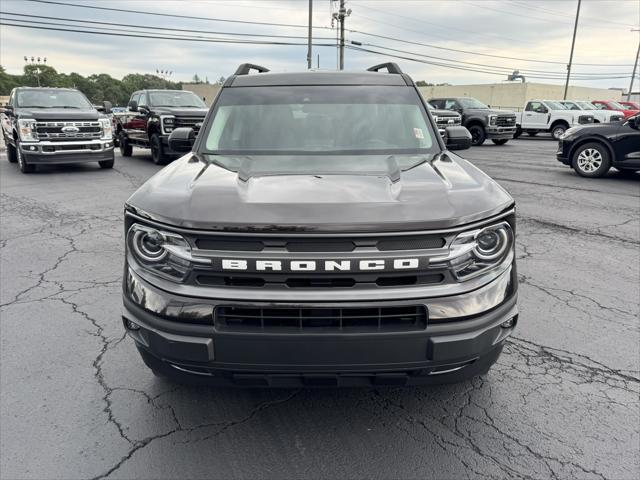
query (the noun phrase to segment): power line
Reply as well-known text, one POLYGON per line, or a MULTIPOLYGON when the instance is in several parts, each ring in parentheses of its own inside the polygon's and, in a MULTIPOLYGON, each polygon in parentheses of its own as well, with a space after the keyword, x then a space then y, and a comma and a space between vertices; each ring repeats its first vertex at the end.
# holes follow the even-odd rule
MULTIPOLYGON (((530 4, 523 3, 516 1, 512 0, 509 5, 517 5, 523 8, 530 10, 540 11, 558 16, 562 16, 568 18, 574 18, 574 15, 570 14, 567 14, 545 8, 538 5, 533 6, 530 4)), ((634 27, 638 25, 627 24, 594 17, 583 16, 583 18, 596 21, 602 23, 606 23, 626 27, 634 27)))
MULTIPOLYGON (((49 0, 28 0, 28 1, 47 4, 51 4, 92 9, 149 15, 165 17, 226 22, 267 26, 276 26, 298 28, 307 28, 308 25, 248 21, 225 19, 219 18, 190 16, 173 14, 168 14, 136 10, 120 9, 109 7, 100 7, 93 5, 85 5, 49 0)), ((565 65, 566 62, 523 58, 504 56, 464 50, 411 41, 352 29, 346 29, 347 32, 353 33, 405 43, 443 50, 474 55, 536 63, 556 64, 565 65)), ((627 64, 604 64, 582 63, 575 63, 575 65, 586 66, 617 66, 630 67, 633 65, 627 64)), ((331 27, 318 27, 314 26, 313 28, 326 29, 331 30, 331 27)))
MULTIPOLYGON (((85 20, 27 14, 7 12, 0 11, 0 14, 23 17, 75 22, 82 23, 128 27, 140 29, 161 30, 181 32, 191 32, 234 36, 253 37, 285 38, 294 39, 306 39, 306 36, 296 36, 272 34, 256 34, 221 31, 216 31, 193 29, 183 29, 157 26, 139 25, 103 21, 85 20)), ((333 37, 315 37, 322 40, 333 40, 333 37)), ((11 21, 20 21, 17 19, 7 19, 11 21)), ((57 24, 49 23, 53 25, 57 24)), ((91 28, 87 26, 85 28, 91 28)))
MULTIPOLYGON (((39 3, 58 5, 82 8, 128 13, 132 13, 164 17, 181 18, 196 20, 202 20, 254 25, 287 27, 300 28, 307 28, 308 25, 265 22, 252 21, 236 20, 219 18, 170 14, 126 9, 122 9, 110 7, 103 7, 92 5, 86 5, 48 0, 29 0, 27 1, 39 3)), ((313 27, 315 28, 331 30, 331 27, 313 27)))
MULTIPOLYGON (((9 23, 5 19, 0 19, 0 25, 11 26, 22 28, 42 30, 100 35, 126 37, 155 39, 181 41, 186 41, 210 43, 245 44, 258 45, 271 45, 292 46, 307 45, 307 42, 260 41, 258 40, 243 40, 187 37, 169 37, 157 35, 144 35, 129 33, 115 33, 103 31, 99 31, 75 30, 50 27, 9 23)), ((335 47, 335 44, 319 43, 314 43, 315 46, 335 47)))

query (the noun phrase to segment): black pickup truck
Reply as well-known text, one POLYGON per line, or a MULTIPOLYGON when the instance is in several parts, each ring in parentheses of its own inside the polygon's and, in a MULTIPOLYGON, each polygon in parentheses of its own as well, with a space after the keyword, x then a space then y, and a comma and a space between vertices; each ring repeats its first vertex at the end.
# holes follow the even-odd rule
POLYGON ((112 168, 114 164, 114 151, 111 122, 107 115, 110 111, 111 104, 107 102, 96 108, 79 90, 62 88, 17 87, 11 91, 8 103, 3 107, 0 119, 2 133, 7 149, 8 162, 17 163, 23 173, 35 172, 36 165, 98 162, 101 168, 112 168))
POLYGON ((221 385, 264 387, 345 386, 398 386, 460 381, 487 372, 518 322, 514 200, 500 185, 452 151, 470 147, 471 135, 461 126, 445 126, 446 143, 412 79, 393 63, 372 66, 367 72, 332 72, 268 73, 265 67, 243 64, 224 84, 197 138, 191 128, 176 128, 168 139, 173 149, 186 154, 141 186, 125 203, 126 248, 123 293, 123 324, 147 364, 157 374, 221 385))
POLYGON ((150 148, 154 164, 163 165, 181 155, 171 150, 168 144, 168 138, 173 129, 183 127, 193 128, 196 134, 200 127, 208 110, 204 102, 192 92, 179 90, 141 90, 133 93, 129 102, 127 113, 115 115, 115 127, 121 154, 126 157, 131 156, 133 147, 150 148))
POLYGON ((446 98, 433 98, 428 101, 432 106, 438 109, 451 110, 459 113, 462 117, 462 125, 468 129, 472 136, 472 145, 477 146, 482 145, 486 139, 491 139, 494 144, 499 145, 503 145, 513 138, 516 131, 516 113, 509 111, 492 109, 486 105, 474 98, 468 97, 448 97, 446 98))

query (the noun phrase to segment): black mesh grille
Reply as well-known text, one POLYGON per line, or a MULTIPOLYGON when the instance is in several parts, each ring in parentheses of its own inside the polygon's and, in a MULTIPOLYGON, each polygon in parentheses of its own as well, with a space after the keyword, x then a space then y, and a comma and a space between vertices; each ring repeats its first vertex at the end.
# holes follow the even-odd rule
POLYGON ((578 117, 578 123, 580 124, 584 124, 593 123, 594 118, 591 116, 582 115, 578 117))
POLYGON ((394 237, 378 241, 377 246, 380 251, 404 250, 412 250, 442 248, 445 244, 445 239, 438 236, 405 236, 403 237, 394 237))
POLYGON ((516 117, 514 116, 498 116, 496 120, 496 125, 502 127, 515 127, 516 123, 516 117))
POLYGON ((284 308, 262 307, 218 306, 215 310, 215 324, 218 329, 234 331, 263 331, 268 330, 307 333, 334 331, 362 331, 379 332, 402 331, 415 331, 424 330, 427 325, 427 312, 424 305, 416 306, 366 307, 360 308, 356 307, 284 308))

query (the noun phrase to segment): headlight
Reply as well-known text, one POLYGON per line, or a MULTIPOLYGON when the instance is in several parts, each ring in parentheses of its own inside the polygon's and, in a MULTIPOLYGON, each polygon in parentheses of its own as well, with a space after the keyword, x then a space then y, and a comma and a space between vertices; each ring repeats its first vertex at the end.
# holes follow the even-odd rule
POLYGON ((568 129, 567 129, 564 134, 563 134, 558 138, 561 139, 561 140, 567 138, 572 135, 574 134, 582 128, 580 127, 572 127, 568 129))
POLYGON ((496 125, 497 121, 497 115, 489 115, 488 120, 489 118, 489 125, 496 125))
POLYGON ((434 263, 440 261, 445 261, 457 280, 465 281, 499 267, 513 250, 514 246, 514 235, 510 225, 506 221, 497 224, 461 233, 453 240, 450 251, 446 258, 433 259, 434 263))
POLYGON ((191 254, 191 247, 185 239, 178 234, 161 230, 138 224, 133 224, 129 229, 127 236, 127 245, 129 253, 140 267, 162 277, 175 281, 181 282, 186 279, 194 263, 200 263, 208 261, 194 259, 191 254))
POLYGON ((173 131, 175 123, 175 117, 173 116, 162 116, 160 117, 162 126, 163 133, 170 133, 173 131))
POLYGON ((99 120, 101 124, 102 130, 102 135, 101 139, 106 140, 110 140, 113 138, 112 131, 112 124, 110 119, 108 118, 100 118, 99 120))
POLYGON ((34 142, 40 141, 39 140, 36 130, 36 119, 18 119, 18 126, 20 138, 21 141, 34 142))

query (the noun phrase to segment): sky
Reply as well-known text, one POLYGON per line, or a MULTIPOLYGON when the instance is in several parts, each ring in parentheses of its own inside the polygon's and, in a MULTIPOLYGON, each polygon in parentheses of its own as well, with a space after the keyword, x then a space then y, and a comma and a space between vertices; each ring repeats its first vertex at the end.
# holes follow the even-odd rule
MULTIPOLYGON (((273 71, 298 71, 306 69, 308 0, 58 0, 65 5, 24 0, 0 0, 0 64, 10 73, 20 73, 25 63, 23 57, 40 56, 60 72, 81 74, 106 73, 118 78, 130 73, 155 73, 156 69, 172 71, 171 80, 187 82, 196 74, 211 81, 231 75, 239 64, 247 62, 263 65, 273 71), (176 40, 176 36, 201 40, 214 38, 296 43, 300 45, 242 44, 176 40), (153 15, 77 7, 71 4, 163 14, 153 15), (55 31, 10 26, 5 23, 69 30, 55 31), (169 37, 164 39, 132 38, 124 34, 169 37), (77 31, 98 31, 98 27, 112 35, 95 35, 77 31), (282 24, 278 26, 240 23, 245 21, 282 24), (293 37, 276 39, 273 35, 293 37), (229 33, 255 36, 233 36, 229 33)), ((348 0, 346 7, 352 11, 345 21, 347 42, 361 42, 356 47, 371 51, 347 49, 345 53, 345 70, 361 70, 378 63, 393 61, 416 80, 438 83, 463 84, 505 82, 508 71, 519 70, 532 82, 564 84, 578 0, 348 0)), ((628 88, 640 37, 640 17, 640 0, 582 0, 575 47, 572 85, 628 88)), ((313 47, 314 68, 319 58, 320 69, 336 69, 336 29, 332 27, 331 13, 337 11, 337 1, 313 0, 314 43, 322 44, 313 47)))

